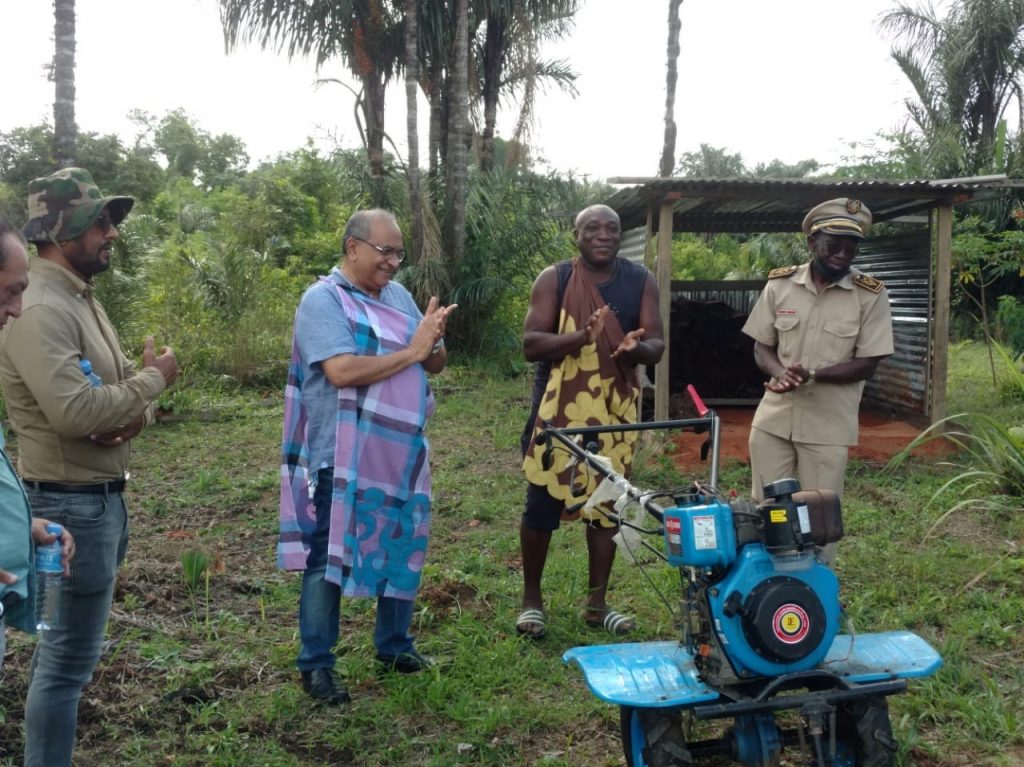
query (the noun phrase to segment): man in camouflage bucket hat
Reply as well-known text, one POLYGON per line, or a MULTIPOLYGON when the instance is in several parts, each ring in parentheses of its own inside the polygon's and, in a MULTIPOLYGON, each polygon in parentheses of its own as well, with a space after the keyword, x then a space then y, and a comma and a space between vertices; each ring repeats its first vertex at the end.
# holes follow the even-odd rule
POLYGON ((152 335, 145 340, 140 370, 123 353, 115 330, 94 294, 93 276, 108 269, 118 226, 133 205, 130 197, 103 197, 87 171, 70 167, 29 183, 29 221, 23 232, 38 248, 22 300, 21 316, 11 320, 0 336, 0 379, 10 421, 19 441, 19 469, 33 514, 61 524, 75 537, 77 555, 71 565, 71 576, 63 582, 57 625, 44 632, 36 647, 25 710, 25 765, 70 766, 76 733, 78 706, 83 686, 89 682, 99 658, 111 606, 117 569, 124 557, 128 538, 127 510, 123 499, 131 439, 154 420, 153 402, 177 376, 177 362, 167 346, 158 355, 152 335), (82 370, 86 360, 101 380, 93 386, 82 370))
POLYGON ((91 226, 103 210, 107 208, 112 226, 119 226, 133 206, 133 198, 125 196, 115 196, 103 197, 88 171, 80 168, 65 168, 49 176, 33 180, 29 185, 28 205, 29 219, 23 230, 25 239, 31 242, 51 242, 55 244, 77 238, 91 226))

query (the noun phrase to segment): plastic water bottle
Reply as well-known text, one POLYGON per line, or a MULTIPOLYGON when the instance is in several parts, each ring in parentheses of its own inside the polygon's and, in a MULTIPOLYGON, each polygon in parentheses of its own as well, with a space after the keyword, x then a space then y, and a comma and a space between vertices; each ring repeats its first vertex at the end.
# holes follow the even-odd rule
POLYGON ((96 387, 100 387, 103 385, 101 377, 94 372, 90 360, 84 358, 80 360, 80 368, 85 376, 88 380, 91 386, 96 387))
POLYGON ((54 543, 39 545, 36 549, 36 579, 37 583, 36 606, 36 627, 39 632, 54 628, 58 619, 60 610, 63 567, 61 560, 62 550, 61 535, 63 531, 61 525, 51 523, 46 526, 47 532, 58 536, 54 543))

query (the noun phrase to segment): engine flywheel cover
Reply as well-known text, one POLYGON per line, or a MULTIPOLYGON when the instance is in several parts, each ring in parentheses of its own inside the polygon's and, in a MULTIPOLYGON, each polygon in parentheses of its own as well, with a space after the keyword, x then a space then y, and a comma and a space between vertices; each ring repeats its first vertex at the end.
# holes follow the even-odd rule
POLYGON ((801 660, 818 648, 826 632, 826 615, 821 600, 804 581, 785 576, 775 576, 767 579, 755 587, 744 602, 741 625, 746 639, 759 655, 775 662, 784 663, 801 660))

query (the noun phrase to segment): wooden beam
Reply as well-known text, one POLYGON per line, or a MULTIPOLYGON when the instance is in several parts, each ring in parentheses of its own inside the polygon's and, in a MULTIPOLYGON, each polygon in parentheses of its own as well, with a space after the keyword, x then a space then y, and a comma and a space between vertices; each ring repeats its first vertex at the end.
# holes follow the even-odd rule
POLYGON ((655 253, 652 240, 653 236, 653 229, 654 207, 652 206, 647 209, 646 225, 645 228, 644 265, 653 271, 655 253))
POLYGON ((655 370, 655 420, 667 420, 669 416, 670 374, 670 330, 672 246, 673 224, 673 204, 671 200, 661 203, 659 214, 658 232, 656 248, 656 275, 659 294, 659 308, 663 328, 665 351, 655 370))
POLYGON ((933 424, 946 417, 946 390, 948 366, 948 347, 950 316, 951 270, 952 208, 949 204, 937 207, 936 256, 934 263, 934 311, 930 343, 931 349, 930 359, 931 381, 928 417, 933 424))

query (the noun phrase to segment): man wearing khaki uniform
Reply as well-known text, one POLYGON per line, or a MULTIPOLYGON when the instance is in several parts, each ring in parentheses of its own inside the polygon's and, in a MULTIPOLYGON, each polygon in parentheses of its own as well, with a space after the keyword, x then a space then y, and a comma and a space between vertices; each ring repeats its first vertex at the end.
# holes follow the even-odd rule
POLYGON ((82 687, 90 681, 100 655, 112 600, 117 569, 125 554, 128 538, 128 518, 124 498, 131 441, 153 418, 152 403, 177 376, 177 362, 169 347, 157 354, 152 337, 147 338, 140 370, 123 354, 116 332, 94 294, 93 277, 108 268, 118 227, 134 204, 130 196, 103 197, 89 173, 80 168, 66 168, 29 183, 27 239, 36 245, 37 257, 31 262, 29 284, 22 296, 21 316, 9 322, 0 339, 0 381, 10 420, 18 438, 20 470, 33 516, 49 518, 71 532, 77 545, 69 576, 63 580, 58 621, 37 643, 25 711, 26 767, 63 767, 71 764, 82 687), (89 382, 80 364, 86 359, 102 381, 89 382))
POLYGON ((803 488, 831 490, 842 496, 849 446, 857 444, 859 404, 865 381, 873 375, 880 360, 894 352, 889 296, 882 282, 851 268, 861 241, 866 237, 872 221, 870 212, 860 201, 841 198, 822 203, 811 210, 802 222, 812 260, 806 264, 775 269, 742 330, 754 339, 755 360, 760 370, 771 378, 752 422, 749 444, 755 499, 763 500, 763 484, 787 477, 798 477, 803 488))

